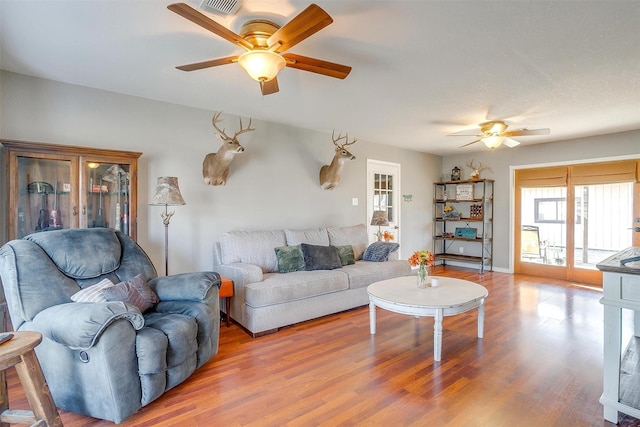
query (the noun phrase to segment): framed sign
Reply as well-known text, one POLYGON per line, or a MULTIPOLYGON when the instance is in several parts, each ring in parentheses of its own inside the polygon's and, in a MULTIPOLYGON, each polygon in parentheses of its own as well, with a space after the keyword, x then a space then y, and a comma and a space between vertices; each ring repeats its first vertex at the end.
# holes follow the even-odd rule
POLYGON ((477 230, 478 229, 474 228, 464 227, 466 228, 456 228, 455 231, 455 237, 459 237, 467 239, 476 239, 477 237, 477 230))
POLYGON ((459 200, 473 200, 473 184, 460 184, 456 185, 456 199, 459 200))

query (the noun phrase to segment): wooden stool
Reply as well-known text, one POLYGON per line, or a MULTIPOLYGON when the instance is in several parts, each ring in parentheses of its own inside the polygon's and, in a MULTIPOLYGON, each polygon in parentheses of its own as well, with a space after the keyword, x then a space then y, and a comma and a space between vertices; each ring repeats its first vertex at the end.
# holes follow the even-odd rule
POLYGON ((34 349, 42 340, 41 334, 36 332, 12 332, 15 336, 10 340, 0 345, 0 426, 6 426, 11 423, 27 424, 41 426, 63 426, 62 422, 36 356, 34 349), (14 366, 24 390, 32 411, 22 410, 10 410, 5 370, 14 366))
POLYGON ((230 325, 230 299, 233 295, 234 290, 233 286, 233 282, 231 279, 221 276, 221 285, 219 289, 219 297, 225 299, 225 303, 226 315, 225 314, 226 326, 229 327, 230 325))

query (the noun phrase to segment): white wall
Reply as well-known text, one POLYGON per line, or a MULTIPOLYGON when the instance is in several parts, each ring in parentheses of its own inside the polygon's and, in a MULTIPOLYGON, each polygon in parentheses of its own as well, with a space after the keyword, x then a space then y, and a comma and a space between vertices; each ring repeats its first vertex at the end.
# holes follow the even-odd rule
POLYGON ((480 177, 495 179, 494 230, 494 267, 507 271, 513 268, 509 247, 512 243, 512 234, 513 224, 510 219, 513 191, 510 187, 511 168, 532 165, 544 165, 562 163, 583 163, 587 160, 598 161, 622 156, 640 158, 640 130, 632 131, 589 137, 544 144, 526 145, 526 137, 522 138, 523 144, 514 148, 501 147, 493 151, 486 149, 478 152, 444 157, 442 166, 444 173, 449 173, 454 166, 458 166, 463 172, 463 177, 467 178, 470 172, 469 168, 465 166, 467 162, 474 160, 492 168, 492 172, 483 171, 480 177))
MULTIPOLYGON (((212 111, 171 104, 4 72, 0 73, 0 138, 137 151, 144 152, 139 162, 138 216, 138 242, 149 254, 161 275, 163 271, 164 228, 160 219, 161 207, 148 206, 158 176, 177 176, 187 205, 176 207, 169 229, 170 273, 210 269, 212 265, 212 246, 222 232, 238 229, 301 228, 323 225, 334 226, 366 223, 366 158, 400 163, 402 167, 402 194, 413 194, 413 202, 402 202, 402 239, 404 257, 416 249, 431 248, 432 182, 440 178, 441 157, 360 140, 349 149, 357 158, 346 166, 340 185, 332 191, 320 190, 317 175, 322 164, 329 163, 335 152, 330 133, 309 130, 254 120, 255 131, 238 137, 246 151, 234 159, 226 186, 204 186, 201 169, 202 161, 207 153, 216 151, 220 144, 211 125, 212 111), (359 206, 351 206, 354 196, 360 200, 359 206)), ((227 130, 237 129, 238 117, 223 114, 227 130)), ((219 109, 224 110, 224 101, 220 100, 219 109)))

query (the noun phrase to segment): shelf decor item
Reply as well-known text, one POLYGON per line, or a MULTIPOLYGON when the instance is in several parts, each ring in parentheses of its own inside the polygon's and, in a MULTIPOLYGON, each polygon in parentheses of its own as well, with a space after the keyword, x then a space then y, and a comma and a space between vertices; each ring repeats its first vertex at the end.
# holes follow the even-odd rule
POLYGON ((470 219, 473 220, 481 220, 483 216, 483 205, 481 204, 474 204, 470 205, 470 219))
POLYGON ((461 174, 461 169, 456 166, 452 169, 451 174, 451 181, 460 181, 461 177, 460 172, 461 174))
POLYGON ((475 228, 466 227, 462 228, 456 228, 455 231, 455 236, 458 237, 466 239, 476 239, 477 237, 477 229, 475 228))
POLYGON ((417 278, 417 284, 418 288, 424 288, 429 287, 428 272, 427 266, 428 267, 434 264, 435 259, 431 251, 423 250, 414 252, 408 260, 408 261, 412 267, 418 267, 417 278))
POLYGON ((448 204, 443 207, 443 219, 457 220, 461 219, 461 213, 455 210, 455 208, 451 205, 448 204))
POLYGON ((456 200, 461 200, 466 201, 473 200, 474 198, 473 184, 460 184, 456 185, 456 200))

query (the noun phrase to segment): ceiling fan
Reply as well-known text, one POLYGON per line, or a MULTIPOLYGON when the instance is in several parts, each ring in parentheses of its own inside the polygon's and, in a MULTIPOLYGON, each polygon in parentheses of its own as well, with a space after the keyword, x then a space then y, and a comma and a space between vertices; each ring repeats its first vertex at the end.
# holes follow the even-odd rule
POLYGON ((252 78, 260 83, 262 95, 272 94, 279 91, 277 75, 284 67, 288 67, 341 79, 347 78, 352 67, 291 53, 282 53, 332 23, 333 19, 318 6, 313 3, 282 27, 268 20, 250 20, 241 27, 240 36, 185 3, 169 4, 168 9, 245 50, 242 54, 175 67, 184 71, 191 71, 238 62, 252 78))
POLYGON ((515 147, 521 143, 510 138, 514 136, 548 135, 551 130, 547 128, 535 129, 530 129, 524 128, 511 131, 506 131, 508 126, 504 121, 491 121, 480 124, 480 129, 471 130, 467 130, 455 133, 447 136, 475 136, 479 138, 462 146, 460 148, 482 141, 489 149, 495 149, 504 143, 507 147, 515 147))

